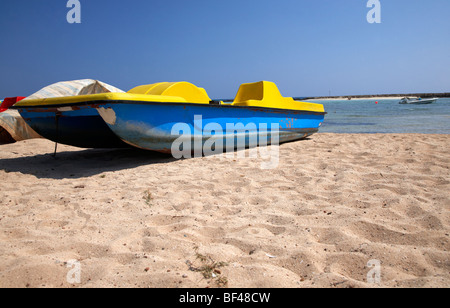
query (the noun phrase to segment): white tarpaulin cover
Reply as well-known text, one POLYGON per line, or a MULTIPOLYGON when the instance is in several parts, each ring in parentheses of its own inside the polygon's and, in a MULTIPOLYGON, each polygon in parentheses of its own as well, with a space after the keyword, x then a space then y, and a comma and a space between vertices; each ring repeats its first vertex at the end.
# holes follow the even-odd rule
POLYGON ((60 82, 50 85, 33 94, 25 99, 24 101, 32 99, 40 99, 56 97, 62 97, 84 95, 96 94, 112 92, 118 92, 123 93, 124 91, 112 86, 97 80, 89 79, 85 79, 83 80, 79 80, 60 82))

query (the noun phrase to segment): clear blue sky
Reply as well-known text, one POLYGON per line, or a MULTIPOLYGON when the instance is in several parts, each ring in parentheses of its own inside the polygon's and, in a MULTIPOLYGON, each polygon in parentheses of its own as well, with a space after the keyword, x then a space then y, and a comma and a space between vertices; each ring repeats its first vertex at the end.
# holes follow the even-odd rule
POLYGON ((376 94, 407 92, 439 92, 450 91, 450 0, 381 0, 382 24, 369 24, 365 18, 370 9, 366 7, 367 0, 192 0, 81 0, 82 24, 70 24, 66 22, 67 0, 1 0, 0 5, 0 97, 15 96, 27 96, 52 83, 60 81, 89 78, 101 80, 127 91, 135 86, 163 81, 188 81, 205 88, 212 98, 233 98, 241 83, 267 80, 275 82, 285 96, 331 95, 376 94))

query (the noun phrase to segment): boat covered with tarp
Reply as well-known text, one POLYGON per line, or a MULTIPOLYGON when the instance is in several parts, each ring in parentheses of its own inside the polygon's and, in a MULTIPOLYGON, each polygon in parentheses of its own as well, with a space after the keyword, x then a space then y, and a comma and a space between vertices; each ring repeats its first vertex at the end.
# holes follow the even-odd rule
POLYGON ((84 104, 82 103, 72 104, 73 100, 82 97, 101 94, 116 93, 123 93, 123 91, 115 87, 100 81, 91 79, 77 80, 60 82, 47 86, 11 107, 17 109, 25 121, 39 134, 45 138, 58 143, 85 148, 118 148, 129 147, 115 135, 99 115, 96 109, 92 108, 92 104, 84 104))

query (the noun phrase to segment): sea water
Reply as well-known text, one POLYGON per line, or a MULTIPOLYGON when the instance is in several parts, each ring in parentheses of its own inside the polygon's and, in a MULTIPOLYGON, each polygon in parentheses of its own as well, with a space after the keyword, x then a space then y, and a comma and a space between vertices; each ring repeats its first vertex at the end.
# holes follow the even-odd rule
POLYGON ((434 103, 425 105, 399 104, 399 99, 379 100, 375 99, 367 100, 322 100, 313 102, 323 104, 327 113, 323 124, 319 131, 323 133, 408 133, 435 134, 450 134, 450 98, 443 98, 434 103))

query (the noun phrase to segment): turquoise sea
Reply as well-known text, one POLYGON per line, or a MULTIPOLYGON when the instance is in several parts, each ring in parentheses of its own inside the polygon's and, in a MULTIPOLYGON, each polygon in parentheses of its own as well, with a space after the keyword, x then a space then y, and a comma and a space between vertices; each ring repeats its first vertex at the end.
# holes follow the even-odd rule
POLYGON ((405 105, 399 104, 399 100, 378 100, 374 99, 368 100, 346 100, 338 101, 324 100, 313 102, 323 104, 327 113, 324 123, 319 132, 346 133, 411 133, 434 134, 450 134, 450 98, 443 98, 432 104, 424 105, 405 105))

